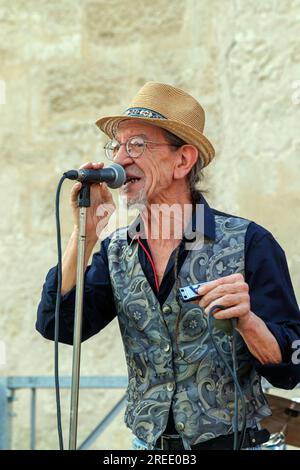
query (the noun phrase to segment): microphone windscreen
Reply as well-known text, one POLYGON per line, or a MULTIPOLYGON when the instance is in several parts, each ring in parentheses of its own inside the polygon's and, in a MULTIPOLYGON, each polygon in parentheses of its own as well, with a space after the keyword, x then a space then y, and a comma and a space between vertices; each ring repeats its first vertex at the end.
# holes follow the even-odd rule
POLYGON ((108 182, 106 183, 108 187, 109 187, 113 189, 121 187, 125 182, 126 180, 126 173, 123 167, 120 165, 116 163, 114 163, 108 167, 113 170, 115 172, 116 178, 115 177, 114 181, 108 182))

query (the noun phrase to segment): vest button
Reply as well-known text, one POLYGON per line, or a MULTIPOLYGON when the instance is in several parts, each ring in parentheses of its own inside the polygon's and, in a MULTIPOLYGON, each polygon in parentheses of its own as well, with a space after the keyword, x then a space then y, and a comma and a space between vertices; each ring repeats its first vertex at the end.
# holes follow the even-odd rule
POLYGON ((177 424, 176 422, 176 427, 177 431, 181 432, 182 431, 183 431, 185 427, 184 423, 180 422, 178 422, 177 424))
POLYGON ((165 352, 168 352, 170 349, 170 345, 168 344, 166 345, 165 345, 163 349, 164 349, 165 352))
POLYGON ((162 311, 164 314, 168 314, 172 312, 172 308, 167 304, 163 306, 162 311))
POLYGON ((174 389, 174 384, 172 383, 168 383, 166 389, 167 387, 167 391, 172 392, 174 389))

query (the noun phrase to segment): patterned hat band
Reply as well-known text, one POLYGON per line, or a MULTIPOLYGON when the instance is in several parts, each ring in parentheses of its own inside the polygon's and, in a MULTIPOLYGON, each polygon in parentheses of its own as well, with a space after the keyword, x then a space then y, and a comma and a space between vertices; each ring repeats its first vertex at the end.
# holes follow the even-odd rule
POLYGON ((141 107, 136 107, 132 108, 128 108, 125 112, 124 115, 126 115, 132 117, 141 117, 145 118, 162 119, 167 119, 166 117, 159 113, 150 109, 141 107))

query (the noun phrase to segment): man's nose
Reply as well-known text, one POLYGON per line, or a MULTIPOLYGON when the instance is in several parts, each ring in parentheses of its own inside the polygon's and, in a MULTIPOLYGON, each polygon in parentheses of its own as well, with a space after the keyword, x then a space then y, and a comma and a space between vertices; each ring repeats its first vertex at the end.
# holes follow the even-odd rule
POLYGON ((119 147, 118 151, 114 157, 113 161, 123 166, 129 163, 132 163, 132 159, 128 154, 126 148, 127 147, 123 144, 119 147))

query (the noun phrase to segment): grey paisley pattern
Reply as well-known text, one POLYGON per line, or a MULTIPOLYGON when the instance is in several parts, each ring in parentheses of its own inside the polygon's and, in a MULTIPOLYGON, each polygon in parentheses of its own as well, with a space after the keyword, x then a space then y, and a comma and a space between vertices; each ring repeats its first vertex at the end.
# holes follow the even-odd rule
MULTIPOLYGON (((153 445, 166 428, 169 412, 172 408, 175 424, 181 423, 177 430, 189 444, 195 444, 233 431, 234 385, 224 365, 218 355, 209 337, 206 318, 201 308, 192 303, 179 304, 176 298, 175 285, 161 308, 143 272, 138 259, 138 244, 135 239, 129 247, 125 235, 118 230, 112 237, 108 251, 110 273, 127 363, 129 380, 127 395, 128 401, 125 416, 126 423, 137 437, 153 445)), ((249 221, 239 218, 216 215, 215 219, 216 229, 216 240, 206 240, 199 250, 190 250, 179 274, 179 282, 181 286, 196 282, 207 281, 238 272, 244 273, 244 252, 245 236, 249 221)), ((252 366, 248 351, 241 337, 239 337, 238 348, 239 379, 246 398, 248 426, 253 426, 264 417, 271 414, 261 389, 259 377, 252 366)), ((230 339, 216 319, 214 330, 225 355, 231 364, 230 339)))

